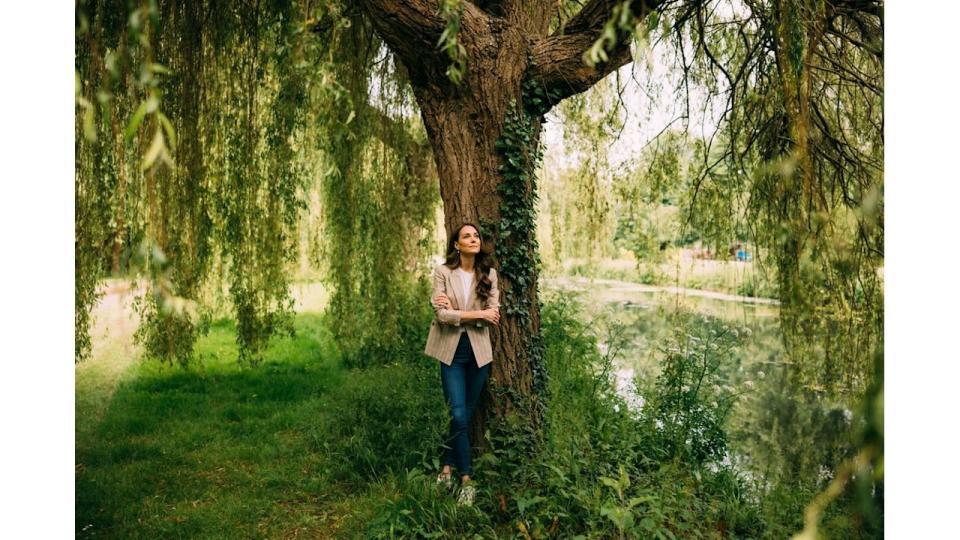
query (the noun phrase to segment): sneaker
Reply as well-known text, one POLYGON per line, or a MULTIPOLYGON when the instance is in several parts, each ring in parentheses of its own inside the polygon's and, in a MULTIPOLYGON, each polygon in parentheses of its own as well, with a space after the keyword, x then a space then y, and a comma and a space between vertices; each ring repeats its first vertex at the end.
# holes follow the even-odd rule
POLYGON ((448 490, 451 490, 453 487, 453 479, 452 474, 445 474, 442 472, 437 475, 436 484, 442 486, 448 490))
POLYGON ((476 488, 472 484, 468 483, 460 488, 457 501, 457 505, 468 506, 472 506, 475 499, 476 493, 476 488))

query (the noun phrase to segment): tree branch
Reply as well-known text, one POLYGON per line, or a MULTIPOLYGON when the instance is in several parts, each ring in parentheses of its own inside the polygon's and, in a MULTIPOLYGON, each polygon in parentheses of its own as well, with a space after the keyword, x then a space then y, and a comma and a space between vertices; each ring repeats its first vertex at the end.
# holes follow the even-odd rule
MULTIPOLYGON (((441 55, 437 43, 446 25, 446 21, 440 16, 437 1, 423 0, 361 0, 359 3, 380 36, 402 60, 407 61, 426 57, 439 59, 441 55)), ((465 34, 481 32, 486 26, 488 15, 468 0, 461 0, 463 7, 460 30, 461 34, 465 34)))
MULTIPOLYGON (((533 40, 531 44, 532 62, 527 77, 538 82, 556 101, 586 91, 604 77, 632 60, 629 47, 630 33, 617 29, 617 41, 608 53, 608 61, 591 66, 584 63, 583 55, 598 39, 613 9, 619 2, 615 0, 592 0, 563 27, 551 36, 533 40)), ((637 0, 630 3, 630 8, 635 18, 642 20, 661 4, 661 0, 637 0)))
POLYGON ((583 61, 583 53, 591 47, 596 40, 597 34, 584 32, 571 35, 552 36, 534 41, 531 47, 532 62, 527 77, 538 82, 551 95, 556 97, 556 101, 586 91, 609 73, 630 62, 632 58, 628 44, 620 44, 608 53, 608 61, 591 67, 583 61))

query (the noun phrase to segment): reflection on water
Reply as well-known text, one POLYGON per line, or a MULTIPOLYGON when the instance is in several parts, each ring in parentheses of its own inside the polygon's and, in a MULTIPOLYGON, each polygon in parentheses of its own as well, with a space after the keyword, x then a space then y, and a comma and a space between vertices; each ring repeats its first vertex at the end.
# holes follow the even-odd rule
POLYGON ((617 390, 634 414, 642 414, 644 402, 641 389, 652 384, 660 373, 663 347, 672 333, 670 315, 680 310, 716 318, 731 326, 739 339, 732 360, 722 367, 723 384, 732 387, 738 398, 727 419, 728 453, 718 465, 732 465, 762 493, 774 483, 807 482, 826 479, 852 448, 853 418, 850 404, 832 399, 815 390, 803 387, 791 379, 791 364, 785 359, 779 331, 778 306, 773 302, 745 303, 733 296, 680 294, 607 280, 575 280, 562 278, 544 280, 543 292, 559 291, 577 298, 599 341, 600 353, 614 358, 617 390))

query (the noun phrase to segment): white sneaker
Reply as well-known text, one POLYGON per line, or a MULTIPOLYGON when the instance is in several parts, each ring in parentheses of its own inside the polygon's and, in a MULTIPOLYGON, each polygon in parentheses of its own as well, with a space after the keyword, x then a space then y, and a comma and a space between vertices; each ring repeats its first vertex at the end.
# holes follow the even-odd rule
POLYGON ((457 504, 464 506, 472 506, 475 499, 476 493, 476 488, 471 484, 469 483, 461 487, 458 495, 457 504))
POLYGON ((436 484, 444 487, 448 490, 451 490, 453 487, 453 479, 452 474, 445 474, 442 472, 437 475, 436 484))

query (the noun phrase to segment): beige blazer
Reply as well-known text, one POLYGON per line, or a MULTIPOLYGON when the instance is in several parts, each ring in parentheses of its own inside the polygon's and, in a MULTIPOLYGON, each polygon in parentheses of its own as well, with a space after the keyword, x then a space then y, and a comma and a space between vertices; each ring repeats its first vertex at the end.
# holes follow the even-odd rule
POLYGON ((444 292, 450 299, 451 309, 443 309, 433 306, 436 315, 431 324, 424 353, 435 358, 447 365, 451 365, 463 328, 465 328, 479 368, 493 361, 490 333, 491 323, 481 320, 461 321, 461 311, 479 311, 484 309, 501 307, 497 271, 491 268, 489 274, 492 284, 490 295, 484 304, 475 295, 476 277, 470 291, 464 291, 462 279, 444 264, 440 264, 433 270, 433 283, 431 299, 431 306, 435 296, 444 292))

